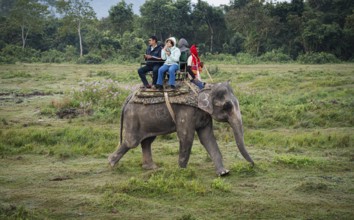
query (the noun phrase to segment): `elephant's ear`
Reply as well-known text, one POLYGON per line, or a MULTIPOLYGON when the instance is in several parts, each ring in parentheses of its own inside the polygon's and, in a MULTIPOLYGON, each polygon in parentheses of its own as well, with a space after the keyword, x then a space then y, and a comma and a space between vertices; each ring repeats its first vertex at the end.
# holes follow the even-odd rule
POLYGON ((199 108, 205 111, 210 114, 214 113, 213 112, 213 105, 211 93, 212 90, 210 89, 205 89, 200 92, 198 96, 198 108, 199 108))

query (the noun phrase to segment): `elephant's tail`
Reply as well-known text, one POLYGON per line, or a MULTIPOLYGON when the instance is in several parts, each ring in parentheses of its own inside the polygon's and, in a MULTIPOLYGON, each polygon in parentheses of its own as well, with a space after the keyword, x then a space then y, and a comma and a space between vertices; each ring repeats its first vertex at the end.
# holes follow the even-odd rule
POLYGON ((124 112, 127 105, 132 98, 133 97, 134 97, 137 91, 136 91, 132 93, 126 98, 126 99, 123 105, 122 112, 121 111, 120 126, 120 145, 122 144, 123 140, 123 128, 124 116, 124 112))
POLYGON ((120 125, 120 146, 122 144, 122 140, 123 140, 122 136, 123 132, 123 126, 124 114, 124 110, 125 104, 122 109, 120 121, 121 122, 120 125))

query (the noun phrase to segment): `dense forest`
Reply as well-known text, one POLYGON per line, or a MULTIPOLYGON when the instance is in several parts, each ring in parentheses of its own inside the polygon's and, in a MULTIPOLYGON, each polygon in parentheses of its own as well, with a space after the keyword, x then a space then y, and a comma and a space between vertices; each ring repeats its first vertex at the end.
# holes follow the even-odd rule
POLYGON ((123 0, 110 8, 108 17, 98 20, 89 0, 0 0, 0 63, 31 62, 66 62, 89 63, 124 62, 134 62, 141 59, 147 44, 147 40, 150 35, 156 35, 162 41, 170 36, 187 39, 190 44, 198 44, 199 48, 205 59, 229 60, 234 58, 249 57, 265 61, 286 62, 293 61, 318 63, 325 62, 354 61, 354 0, 293 0, 289 2, 277 2, 261 0, 230 0, 229 5, 213 6, 202 0, 194 3, 189 0, 146 0, 140 9, 140 15, 133 14, 132 4, 128 4, 123 0))

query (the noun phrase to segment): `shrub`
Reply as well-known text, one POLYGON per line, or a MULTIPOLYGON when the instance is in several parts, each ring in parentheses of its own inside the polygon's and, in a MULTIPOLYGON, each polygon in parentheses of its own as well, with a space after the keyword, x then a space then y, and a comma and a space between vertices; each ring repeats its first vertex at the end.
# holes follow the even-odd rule
POLYGON ((291 60, 290 56, 285 54, 281 52, 275 51, 271 51, 273 52, 267 52, 258 58, 262 61, 267 62, 272 62, 283 63, 291 61, 291 60))
POLYGON ((227 54, 216 54, 206 53, 202 58, 203 60, 208 61, 223 61, 230 62, 235 60, 235 57, 233 55, 227 54))
POLYGON ((11 71, 3 73, 2 72, 1 78, 4 79, 21 78, 31 78, 32 76, 32 75, 26 72, 22 71, 11 71))
POLYGON ((71 45, 67 45, 65 49, 65 61, 69 62, 73 61, 77 59, 78 54, 75 47, 71 45))
POLYGON ((252 54, 244 53, 238 53, 236 56, 236 60, 238 64, 254 64, 258 63, 258 62, 257 58, 251 55, 252 54))
POLYGON ((36 50, 31 48, 23 48, 19 46, 13 45, 6 45, 2 50, 0 53, 0 62, 7 63, 14 63, 18 61, 22 62, 26 62, 30 63, 39 61, 40 55, 39 51, 36 50))
POLYGON ((107 80, 87 82, 84 81, 80 82, 81 89, 72 91, 72 97, 79 102, 81 106, 88 105, 86 104, 94 105, 102 107, 115 108, 121 105, 124 99, 127 94, 120 87, 118 82, 111 79, 107 79, 107 80))
POLYGON ((334 63, 338 63, 341 61, 334 55, 329 53, 321 52, 319 53, 309 53, 303 54, 298 56, 297 60, 299 63, 306 64, 317 64, 334 63))
POLYGON ((50 50, 48 51, 42 52, 41 57, 41 62, 46 63, 60 63, 65 61, 65 54, 59 51, 55 50, 50 50))
POLYGON ((128 91, 121 87, 118 82, 111 79, 106 80, 89 82, 84 81, 80 83, 80 89, 71 91, 71 96, 73 107, 77 107, 81 110, 78 110, 85 115, 90 115, 94 112, 93 117, 96 119, 105 119, 109 123, 114 123, 118 118, 117 116, 119 112, 123 102, 128 94, 128 91))
POLYGON ((95 54, 86 54, 88 55, 84 55, 84 56, 79 58, 77 62, 79 64, 98 64, 102 63, 103 60, 102 59, 99 55, 95 54))

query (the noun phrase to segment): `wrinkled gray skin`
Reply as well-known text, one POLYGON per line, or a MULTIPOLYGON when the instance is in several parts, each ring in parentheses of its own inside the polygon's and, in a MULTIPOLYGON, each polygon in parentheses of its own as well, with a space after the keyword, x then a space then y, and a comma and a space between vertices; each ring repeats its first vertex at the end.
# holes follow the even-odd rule
POLYGON ((227 122, 232 127, 238 149, 247 161, 254 165, 253 161, 245 148, 241 115, 238 101, 235 96, 228 82, 209 85, 208 88, 201 90, 198 96, 198 108, 186 105, 176 104, 171 104, 175 115, 176 123, 172 120, 165 103, 151 105, 137 104, 128 100, 123 108, 121 126, 124 130, 124 137, 121 130, 121 143, 117 150, 108 157, 109 162, 112 167, 132 148, 134 148, 141 144, 143 156, 143 168, 148 169, 153 169, 157 168, 152 158, 151 145, 157 135, 161 135, 176 132, 179 140, 179 166, 185 168, 188 163, 196 130, 201 143, 207 151, 215 165, 217 175, 221 176, 229 173, 229 170, 224 168, 221 154, 213 132, 213 123, 212 119, 222 122, 227 122))

